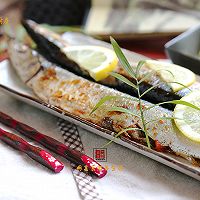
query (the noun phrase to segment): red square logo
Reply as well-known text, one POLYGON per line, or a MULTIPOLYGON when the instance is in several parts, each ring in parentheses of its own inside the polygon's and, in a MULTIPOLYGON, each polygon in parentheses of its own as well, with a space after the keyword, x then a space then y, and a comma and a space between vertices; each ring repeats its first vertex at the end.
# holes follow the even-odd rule
POLYGON ((93 159, 97 161, 99 161, 106 162, 107 160, 107 149, 105 148, 94 148, 93 151, 93 159))

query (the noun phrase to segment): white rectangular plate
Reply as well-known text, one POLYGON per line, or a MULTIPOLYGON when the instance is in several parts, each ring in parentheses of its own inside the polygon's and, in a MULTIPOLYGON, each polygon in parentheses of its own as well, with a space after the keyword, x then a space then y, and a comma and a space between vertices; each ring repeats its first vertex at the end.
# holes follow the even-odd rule
MULTIPOLYGON (((93 123, 92 123, 70 113, 66 112, 59 108, 48 104, 42 101, 32 93, 32 91, 28 88, 21 82, 13 69, 7 60, 0 62, 0 90, 9 94, 29 104, 39 108, 59 117, 76 124, 88 130, 108 139, 113 139, 112 132, 100 127, 93 123)), ((122 137, 114 140, 114 142, 124 146, 146 156, 166 165, 177 170, 194 178, 200 181, 200 167, 196 167, 194 166, 186 160, 180 157, 173 155, 169 153, 163 153, 155 151, 135 142, 129 140, 126 138, 122 137)), ((128 56, 132 55, 132 60, 139 60, 139 58, 144 59, 144 57, 138 55, 133 53, 127 52, 129 54, 128 56)), ((73 41, 78 41, 78 37, 80 40, 80 35, 75 39, 73 37, 73 41)), ((102 45, 105 46, 105 44, 98 41, 98 45, 102 45)), ((91 39, 90 43, 94 44, 95 40, 91 39)), ((89 43, 89 41, 86 41, 88 39, 86 36, 85 42, 89 43)), ((74 33, 73 36, 74 37, 74 33)))

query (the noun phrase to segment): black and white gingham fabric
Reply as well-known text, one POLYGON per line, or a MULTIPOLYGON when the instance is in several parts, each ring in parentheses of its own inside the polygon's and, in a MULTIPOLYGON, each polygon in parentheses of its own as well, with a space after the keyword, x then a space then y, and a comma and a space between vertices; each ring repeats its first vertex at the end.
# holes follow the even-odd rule
MULTIPOLYGON (((102 199, 97 191, 92 178, 91 176, 81 171, 80 172, 72 162, 71 164, 72 168, 72 172, 78 188, 80 195, 83 200, 102 200, 102 199)), ((59 119, 58 122, 58 126, 64 138, 65 144, 71 147, 72 148, 82 152, 83 154, 84 152, 84 150, 83 145, 80 139, 79 133, 77 128, 76 125, 61 119, 59 119)))

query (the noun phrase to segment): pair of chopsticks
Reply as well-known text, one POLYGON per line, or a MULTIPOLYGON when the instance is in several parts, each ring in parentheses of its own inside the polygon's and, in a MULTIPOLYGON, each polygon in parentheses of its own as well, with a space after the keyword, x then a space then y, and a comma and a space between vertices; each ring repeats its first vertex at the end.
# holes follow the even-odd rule
MULTIPOLYGON (((88 156, 76 150, 72 149, 68 146, 67 146, 51 137, 50 137, 39 132, 35 129, 27 125, 16 120, 2 112, 0 112, 0 122, 5 125, 15 130, 21 134, 35 141, 57 154, 78 165, 80 165, 84 167, 87 166, 88 170, 95 175, 100 178, 106 175, 107 170, 94 160, 88 156)), ((29 156, 47 167, 55 172, 60 172, 64 166, 61 162, 54 158, 51 154, 40 148, 35 146, 31 145, 21 138, 11 133, 7 132, 0 128, 0 139, 5 142, 17 149, 25 153, 29 156)))
POLYGON ((25 153, 30 157, 37 161, 43 165, 47 167, 56 173, 60 172, 64 167, 64 165, 59 161, 54 158, 51 154, 40 148, 32 145, 20 137, 16 135, 6 131, 0 128, 0 140, 8 144, 14 148, 21 151, 25 153))

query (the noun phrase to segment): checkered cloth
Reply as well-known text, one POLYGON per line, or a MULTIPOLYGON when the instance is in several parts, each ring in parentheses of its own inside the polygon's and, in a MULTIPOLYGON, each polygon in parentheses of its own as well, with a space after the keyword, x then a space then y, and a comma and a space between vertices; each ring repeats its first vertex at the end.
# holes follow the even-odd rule
MULTIPOLYGON (((83 200, 102 200, 102 199, 97 191, 93 181, 93 178, 89 175, 84 172, 78 170, 76 165, 72 163, 71 162, 72 172, 77 185, 80 195, 83 200)), ((61 132, 64 138, 65 143, 66 145, 83 153, 84 153, 84 150, 83 145, 80 139, 79 133, 76 125, 61 119, 59 119, 57 124, 58 124, 59 129, 61 132)))

